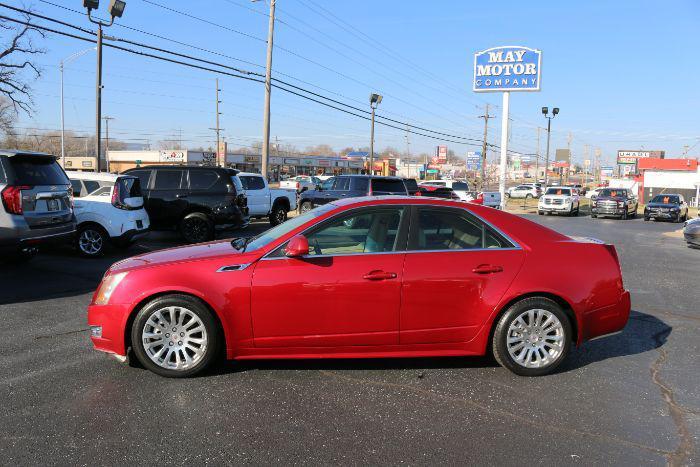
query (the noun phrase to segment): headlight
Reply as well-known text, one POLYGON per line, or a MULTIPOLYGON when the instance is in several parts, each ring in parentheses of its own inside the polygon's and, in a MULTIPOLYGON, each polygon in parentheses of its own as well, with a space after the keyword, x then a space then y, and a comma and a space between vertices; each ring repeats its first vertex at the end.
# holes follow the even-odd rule
POLYGON ((102 282, 97 292, 95 299, 95 305, 105 305, 109 302, 111 295, 119 284, 124 278, 128 272, 124 272, 120 273, 106 276, 102 282))
POLYGON ((567 204, 571 203, 572 199, 573 198, 568 197, 564 199, 564 203, 567 204))
POLYGON ((621 201, 618 202, 618 207, 624 207, 625 205, 625 203, 621 201))

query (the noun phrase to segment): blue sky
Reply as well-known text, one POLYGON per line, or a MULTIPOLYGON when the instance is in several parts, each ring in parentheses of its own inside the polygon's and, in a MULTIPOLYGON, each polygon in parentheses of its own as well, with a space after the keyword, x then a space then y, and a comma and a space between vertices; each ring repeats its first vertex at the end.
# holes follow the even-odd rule
MULTIPOLYGON (((500 144, 501 94, 474 94, 471 89, 473 52, 500 45, 522 45, 543 50, 542 91, 511 94, 511 148, 527 153, 536 151, 536 126, 547 124, 540 112, 541 105, 562 108, 553 123, 552 148, 564 147, 570 131, 575 160, 583 159, 584 145, 602 148, 604 161, 612 162, 617 149, 662 149, 672 158, 700 141, 699 90, 700 2, 694 1, 510 1, 490 2, 452 1, 278 0, 273 68, 277 77, 364 108, 371 91, 385 95, 378 112, 395 119, 462 136, 481 138, 483 127, 482 115, 487 101, 497 118, 489 121, 489 142, 500 144)), ((103 114, 116 118, 109 124, 112 135, 133 142, 180 138, 189 146, 209 145, 213 142, 215 74, 105 49, 103 114)), ((128 0, 125 15, 107 34, 160 46, 254 71, 264 73, 267 3, 244 0, 128 0), (210 54, 127 29, 119 24, 154 33, 231 57, 210 54), (156 5, 164 5, 201 18, 209 23, 174 13, 156 5)), ((272 97, 272 136, 300 148, 325 142, 336 148, 368 145, 369 123, 275 90, 272 97)), ((221 125, 231 146, 247 145, 261 138, 263 86, 219 75, 222 90, 221 125)), ((31 118, 23 117, 20 126, 59 129, 59 60, 89 46, 65 37, 49 36, 44 45, 48 52, 38 59, 44 74, 35 84, 36 114, 31 118)), ((66 66, 66 128, 80 132, 94 131, 95 52, 89 52, 66 66)), ((92 27, 85 17, 39 0, 31 0, 36 11, 71 23, 92 27)), ((406 149, 405 132, 377 126, 376 146, 406 149)), ((433 151, 437 141, 410 135, 410 152, 433 151)), ((50 0, 65 7, 82 10, 81 0, 50 0)), ((447 143, 459 155, 474 147, 447 143)), ((700 143, 689 154, 700 154, 700 143)), ((109 1, 102 0, 103 16, 109 1)))

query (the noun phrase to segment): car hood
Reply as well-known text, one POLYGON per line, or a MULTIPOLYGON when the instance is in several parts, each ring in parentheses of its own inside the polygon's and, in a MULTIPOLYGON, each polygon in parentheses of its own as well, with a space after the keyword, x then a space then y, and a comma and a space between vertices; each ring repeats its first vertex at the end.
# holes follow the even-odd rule
POLYGON ((678 204, 668 203, 649 203, 648 202, 647 207, 660 208, 678 208, 679 206, 678 204))
POLYGON ((230 262, 231 260, 243 263, 251 261, 258 256, 252 252, 241 252, 233 248, 229 240, 224 240, 198 244, 161 250, 132 257, 113 264, 110 269, 110 272, 115 272, 189 261, 197 261, 211 259, 221 259, 230 262))
POLYGON ((625 200, 625 198, 621 197, 600 196, 600 195, 596 197, 596 201, 606 200, 610 200, 621 201, 625 200))

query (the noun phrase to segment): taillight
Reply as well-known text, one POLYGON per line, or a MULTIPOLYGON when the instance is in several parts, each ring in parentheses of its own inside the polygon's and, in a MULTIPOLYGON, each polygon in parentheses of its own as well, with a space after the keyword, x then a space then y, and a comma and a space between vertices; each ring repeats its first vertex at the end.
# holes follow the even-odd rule
POLYGON ((69 198, 71 207, 71 209, 74 209, 74 195, 72 186, 69 186, 68 189, 69 198))
POLYGON ((296 189, 297 191, 300 190, 301 186, 300 182, 297 182, 296 185, 296 189))
POLYGON ((416 196, 422 196, 422 195, 420 191, 420 190, 417 191, 413 194, 416 196))
POLYGON ((127 210, 128 208, 121 200, 120 191, 121 191, 119 183, 115 183, 112 193, 111 202, 112 205, 117 208, 127 210))
POLYGON ((8 186, 2 190, 1 197, 2 195, 2 201, 6 211, 11 214, 15 214, 19 215, 23 214, 21 194, 21 190, 28 190, 32 188, 31 186, 22 185, 20 186, 8 186))

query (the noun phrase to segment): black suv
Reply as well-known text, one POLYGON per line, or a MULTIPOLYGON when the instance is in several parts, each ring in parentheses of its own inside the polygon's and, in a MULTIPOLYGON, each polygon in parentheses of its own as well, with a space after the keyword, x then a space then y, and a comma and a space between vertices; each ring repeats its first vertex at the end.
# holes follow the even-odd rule
POLYGON ((150 166, 127 170, 125 173, 139 178, 143 195, 145 208, 149 216, 152 230, 178 230, 187 242, 194 243, 207 241, 214 238, 215 229, 236 228, 246 227, 249 222, 247 199, 236 170, 214 167, 165 166, 150 166))
POLYGON ((685 222, 688 217, 688 207, 682 195, 678 194, 660 194, 653 197, 649 203, 645 206, 644 215, 644 220, 649 221, 650 219, 659 220, 669 220, 675 222, 685 222))
POLYGON ((597 196, 592 202, 591 209, 591 218, 602 217, 618 217, 621 219, 626 219, 629 217, 636 217, 638 207, 638 203, 637 199, 630 190, 622 188, 605 188, 600 191, 597 196))
POLYGON ((357 197, 379 195, 407 195, 408 193, 406 186, 401 178, 393 177, 362 175, 342 175, 327 179, 315 190, 307 190, 302 193, 299 200, 299 208, 301 213, 306 212, 317 206, 325 204, 339 199, 357 197))

